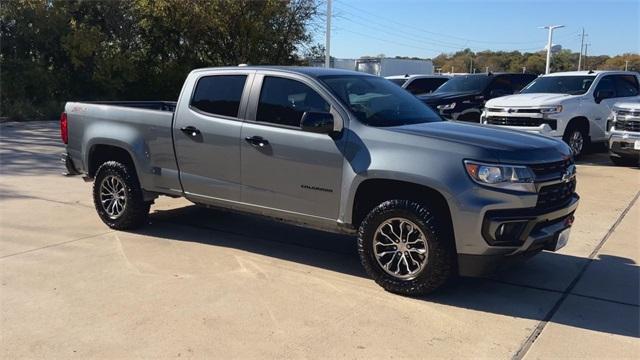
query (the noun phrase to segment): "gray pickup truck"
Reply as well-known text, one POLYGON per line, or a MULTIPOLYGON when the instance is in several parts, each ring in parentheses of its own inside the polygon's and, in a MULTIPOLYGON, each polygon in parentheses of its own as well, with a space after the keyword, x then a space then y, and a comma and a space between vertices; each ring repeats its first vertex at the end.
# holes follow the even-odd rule
POLYGON ((326 231, 357 234, 359 256, 368 274, 382 287, 394 293, 413 295, 433 291, 455 275, 478 275, 493 271, 508 260, 526 257, 542 250, 555 251, 566 244, 579 197, 575 192, 575 168, 569 147, 559 140, 513 131, 443 120, 421 101, 386 79, 361 73, 332 69, 283 67, 202 68, 189 73, 177 102, 68 102, 61 117, 62 140, 68 145, 64 159, 69 174, 83 174, 86 180, 94 180, 93 197, 98 215, 111 228, 125 230, 145 224, 152 201, 159 195, 183 197, 197 204, 254 214, 326 231))

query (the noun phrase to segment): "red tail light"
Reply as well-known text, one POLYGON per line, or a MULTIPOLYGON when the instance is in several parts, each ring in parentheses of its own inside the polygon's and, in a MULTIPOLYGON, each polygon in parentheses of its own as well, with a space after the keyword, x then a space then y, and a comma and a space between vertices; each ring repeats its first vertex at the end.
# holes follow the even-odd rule
POLYGON ((64 144, 68 144, 68 129, 67 116, 66 112, 62 112, 61 116, 60 117, 60 124, 61 138, 64 144))

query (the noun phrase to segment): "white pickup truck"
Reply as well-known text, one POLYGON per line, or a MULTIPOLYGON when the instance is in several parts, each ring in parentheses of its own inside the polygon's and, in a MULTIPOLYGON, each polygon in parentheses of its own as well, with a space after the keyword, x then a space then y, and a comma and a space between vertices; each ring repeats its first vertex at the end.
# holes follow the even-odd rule
POLYGON ((621 101, 629 101, 636 102, 640 100, 640 77, 638 73, 621 71, 574 71, 555 73, 538 77, 518 94, 496 98, 488 101, 481 118, 481 124, 494 125, 563 139, 572 148, 574 155, 579 156, 589 142, 607 142, 606 124, 614 104, 621 101))
POLYGON ((624 102, 616 103, 607 124, 607 128, 609 133, 609 151, 612 162, 617 165, 635 165, 640 164, 640 101, 636 102, 624 102))

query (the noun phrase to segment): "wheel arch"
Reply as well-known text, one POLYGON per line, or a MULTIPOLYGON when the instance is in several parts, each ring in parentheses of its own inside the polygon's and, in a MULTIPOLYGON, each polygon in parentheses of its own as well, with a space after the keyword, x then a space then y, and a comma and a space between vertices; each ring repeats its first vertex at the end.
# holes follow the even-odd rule
POLYGON ((374 208, 385 201, 394 199, 419 201, 434 208, 440 216, 441 220, 448 230, 454 244, 455 242, 450 205, 445 196, 442 192, 432 187, 402 180, 382 178, 373 178, 364 180, 358 184, 353 200, 353 205, 351 211, 351 224, 357 229, 368 213, 374 208))
POLYGON ((567 131, 567 130, 571 128, 576 126, 580 127, 584 129, 587 136, 590 137, 590 125, 589 121, 586 117, 582 116, 576 116, 571 119, 567 124, 565 128, 565 136, 567 131))
POLYGON ((89 177, 95 177, 98 168, 104 163, 108 161, 117 161, 132 168, 137 174, 137 168, 131 152, 124 147, 120 145, 104 143, 96 143, 91 145, 87 153, 87 173, 89 177))

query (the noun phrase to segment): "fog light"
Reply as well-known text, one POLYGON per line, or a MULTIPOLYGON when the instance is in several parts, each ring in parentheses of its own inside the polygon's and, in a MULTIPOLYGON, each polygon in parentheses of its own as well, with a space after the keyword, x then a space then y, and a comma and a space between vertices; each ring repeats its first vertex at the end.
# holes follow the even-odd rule
POLYGON ((498 226, 498 228, 496 229, 494 238, 497 243, 509 243, 518 244, 522 242, 520 238, 525 227, 528 222, 510 222, 508 223, 504 223, 498 226))

